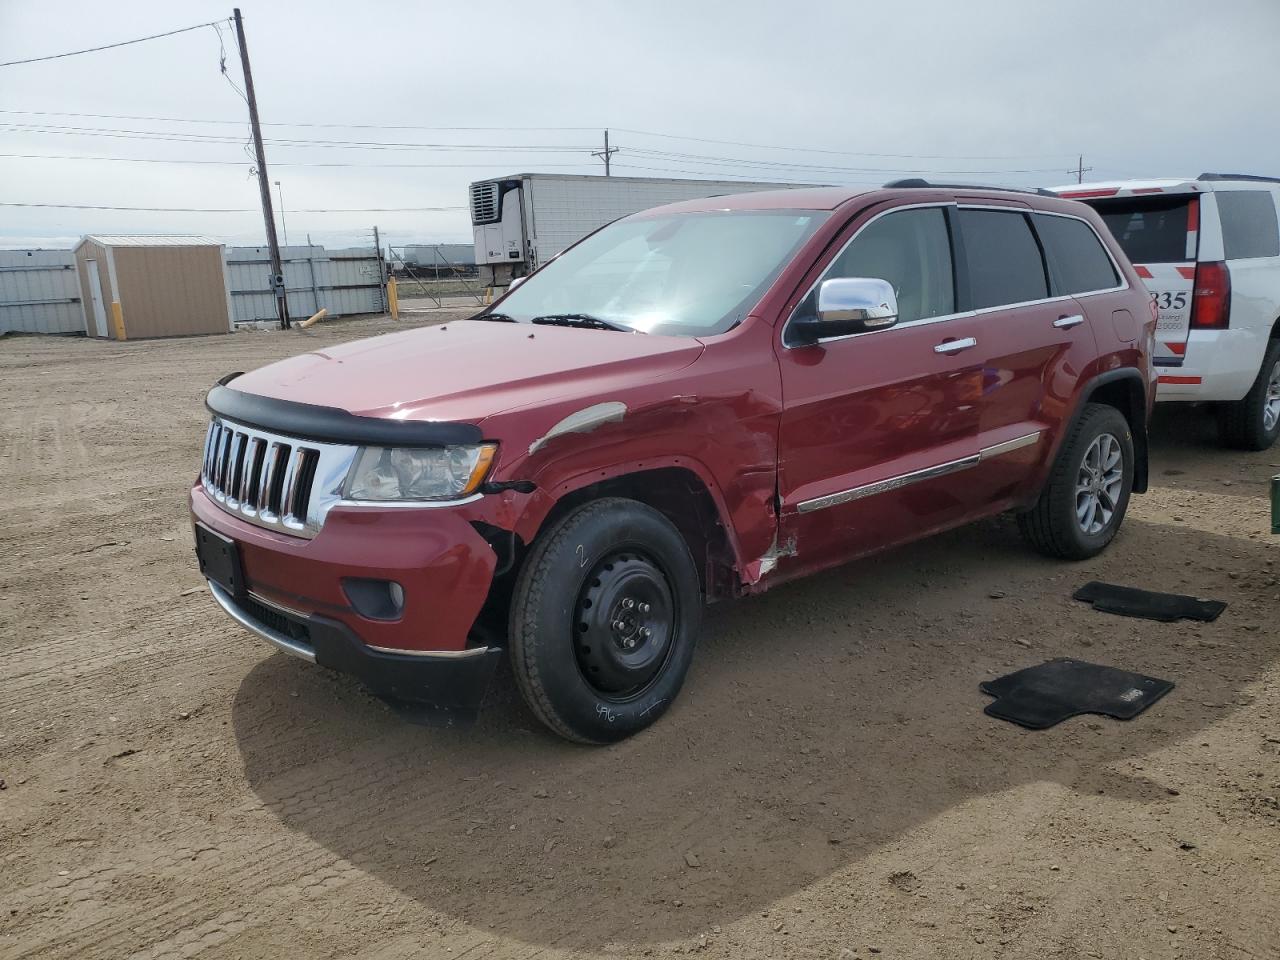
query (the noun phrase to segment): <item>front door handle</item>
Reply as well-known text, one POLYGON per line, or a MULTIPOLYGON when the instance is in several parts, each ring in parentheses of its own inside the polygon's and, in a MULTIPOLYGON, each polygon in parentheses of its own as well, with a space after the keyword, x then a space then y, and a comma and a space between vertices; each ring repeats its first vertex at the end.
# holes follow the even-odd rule
POLYGON ((967 337, 943 342, 934 346, 934 352, 940 354, 950 354, 959 352, 977 346, 977 340, 973 337, 967 337))
POLYGON ((1085 318, 1081 315, 1076 315, 1062 316, 1053 322, 1054 327, 1062 329, 1069 329, 1084 323, 1085 318))

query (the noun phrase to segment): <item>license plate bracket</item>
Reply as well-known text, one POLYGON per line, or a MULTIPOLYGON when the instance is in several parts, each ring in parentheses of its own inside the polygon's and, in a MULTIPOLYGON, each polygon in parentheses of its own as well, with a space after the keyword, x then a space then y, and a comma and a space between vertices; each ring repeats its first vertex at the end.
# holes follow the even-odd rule
POLYGON ((203 576, 217 584, 239 600, 245 595, 245 585, 238 545, 235 541, 216 532, 197 522, 194 529, 196 552, 200 570, 203 576))

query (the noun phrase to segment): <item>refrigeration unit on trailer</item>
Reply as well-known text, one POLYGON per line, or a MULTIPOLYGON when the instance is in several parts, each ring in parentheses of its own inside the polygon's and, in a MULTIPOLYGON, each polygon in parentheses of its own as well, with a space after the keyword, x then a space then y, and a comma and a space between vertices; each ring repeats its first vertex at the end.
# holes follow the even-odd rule
POLYGON ((523 277, 590 232, 618 218, 664 204, 719 195, 796 188, 807 184, 538 174, 521 174, 471 183, 469 193, 476 261, 482 283, 505 287, 514 278, 523 277))

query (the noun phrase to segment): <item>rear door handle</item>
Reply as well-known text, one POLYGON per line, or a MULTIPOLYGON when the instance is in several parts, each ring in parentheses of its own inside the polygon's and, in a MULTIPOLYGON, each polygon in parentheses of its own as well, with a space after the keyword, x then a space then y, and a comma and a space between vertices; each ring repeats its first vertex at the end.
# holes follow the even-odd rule
POLYGON ((977 340, 973 337, 967 337, 943 342, 934 346, 934 352, 940 354, 950 354, 959 352, 977 346, 977 340))
POLYGON ((1062 316, 1053 322, 1054 327, 1062 329, 1069 329, 1084 323, 1084 319, 1083 315, 1076 315, 1062 316))

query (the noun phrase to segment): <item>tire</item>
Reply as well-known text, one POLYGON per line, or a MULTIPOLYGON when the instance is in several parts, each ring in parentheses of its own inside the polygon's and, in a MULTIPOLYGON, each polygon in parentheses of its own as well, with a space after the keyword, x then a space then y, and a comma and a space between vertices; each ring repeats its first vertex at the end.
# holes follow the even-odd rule
POLYGON ((1125 417, 1114 407, 1088 402, 1063 444, 1045 486, 1033 508, 1018 516, 1019 528, 1025 539, 1038 551, 1052 557, 1076 560, 1087 559, 1100 553, 1114 538, 1123 520, 1132 490, 1135 462, 1134 445, 1131 430, 1125 417), (1105 468, 1113 451, 1120 453, 1112 469, 1104 469, 1100 475, 1094 470, 1095 456, 1101 454, 1105 468), (1095 503, 1093 513, 1087 513, 1091 497, 1095 503))
POLYGON ((1280 435, 1280 340, 1272 339, 1269 343, 1259 374, 1248 394, 1240 401, 1223 404, 1219 410, 1220 437, 1223 443, 1232 448, 1256 451, 1268 450, 1280 435))
POLYGON ((567 514, 537 539, 517 579, 510 616, 510 656, 517 685, 532 710, 548 728, 570 741, 602 745, 623 739, 653 724, 668 708, 681 689, 694 654, 701 615, 702 597, 697 569, 682 535, 661 513, 632 499, 608 498, 591 502, 567 514))

